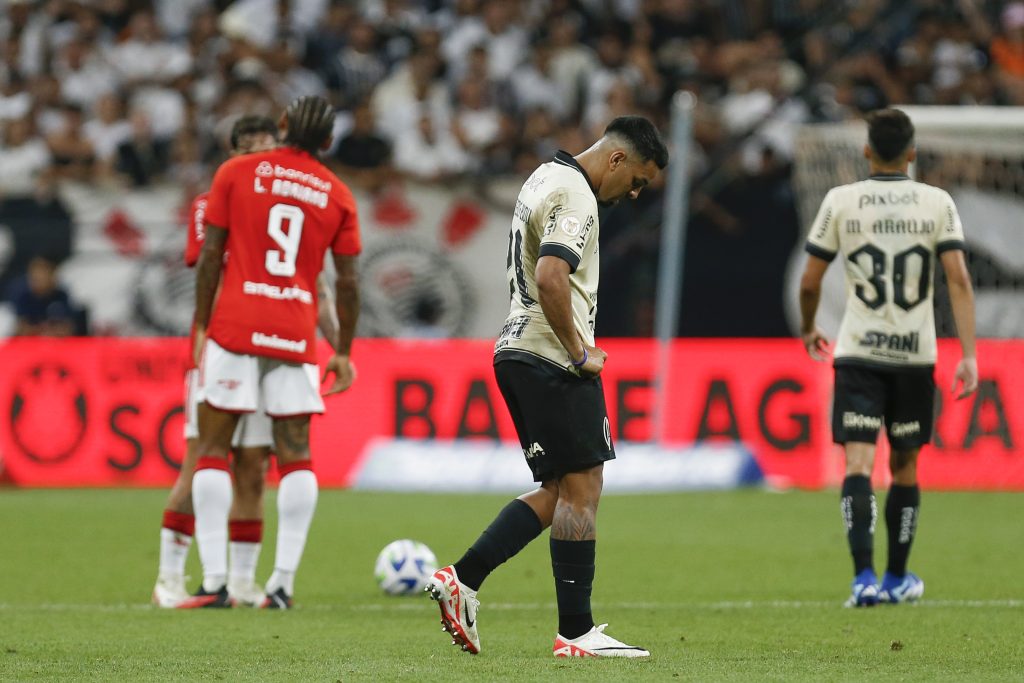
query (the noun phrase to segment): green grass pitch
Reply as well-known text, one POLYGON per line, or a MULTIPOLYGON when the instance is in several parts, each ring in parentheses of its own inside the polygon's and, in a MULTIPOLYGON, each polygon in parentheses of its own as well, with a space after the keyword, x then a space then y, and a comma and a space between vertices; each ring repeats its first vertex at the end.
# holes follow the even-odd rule
MULTIPOLYGON (((481 592, 480 630, 484 652, 476 658, 455 650, 440 629, 435 604, 424 598, 390 598, 379 594, 371 574, 376 553, 389 541, 408 536, 428 543, 442 562, 451 562, 489 521, 507 499, 493 496, 424 496, 324 491, 297 584, 297 609, 285 613, 249 610, 174 612, 147 605, 156 570, 158 525, 165 492, 137 490, 0 491, 0 680, 372 680, 543 680, 853 681, 1024 680, 1024 531, 1020 494, 924 494, 920 531, 910 565, 927 581, 925 600, 918 606, 842 609, 851 572, 835 493, 740 492, 606 497, 600 509, 595 615, 616 637, 651 648, 650 660, 556 661, 550 653, 556 623, 546 535, 492 576, 481 592)), ((273 497, 258 579, 266 580, 273 557, 273 497)), ((884 525, 879 521, 878 562, 884 562, 884 525)), ((189 571, 199 576, 193 553, 189 571)))

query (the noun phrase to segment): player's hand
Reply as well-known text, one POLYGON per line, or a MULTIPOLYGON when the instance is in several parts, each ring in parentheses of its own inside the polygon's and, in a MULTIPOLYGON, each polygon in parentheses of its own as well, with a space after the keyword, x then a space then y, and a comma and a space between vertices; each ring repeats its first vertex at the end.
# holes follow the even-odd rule
POLYGON ((601 349, 595 346, 586 346, 587 354, 587 361, 577 369, 582 377, 593 378, 600 375, 608 356, 608 354, 601 349))
POLYGON ((357 377, 357 372, 355 366, 347 355, 341 355, 335 354, 329 360, 326 365, 322 379, 322 383, 326 382, 329 376, 333 373, 335 377, 331 387, 322 395, 327 396, 344 392, 351 387, 357 377))
POLYGON ((201 361, 206 339, 206 329, 203 327, 196 326, 194 333, 193 354, 193 360, 196 367, 200 367, 201 361))
POLYGON ((816 361, 825 361, 829 353, 829 341, 822 330, 816 327, 811 333, 803 333, 801 336, 804 347, 811 358, 816 361))
POLYGON ((955 371, 952 392, 956 394, 956 399, 959 400, 964 398, 975 392, 978 386, 978 373, 977 362, 975 358, 963 358, 959 363, 955 371), (957 393, 959 385, 961 391, 957 393))

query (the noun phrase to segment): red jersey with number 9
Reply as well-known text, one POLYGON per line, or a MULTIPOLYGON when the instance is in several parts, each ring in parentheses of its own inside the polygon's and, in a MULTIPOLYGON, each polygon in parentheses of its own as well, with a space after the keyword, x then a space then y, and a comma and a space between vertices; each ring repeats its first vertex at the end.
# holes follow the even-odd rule
POLYGON ((216 172, 207 200, 205 223, 228 230, 226 249, 231 254, 224 267, 221 289, 214 306, 206 334, 220 346, 235 353, 270 357, 297 363, 316 363, 317 294, 315 285, 328 249, 337 254, 355 256, 361 249, 356 206, 350 190, 311 154, 288 146, 270 151, 245 155, 228 160, 216 172))

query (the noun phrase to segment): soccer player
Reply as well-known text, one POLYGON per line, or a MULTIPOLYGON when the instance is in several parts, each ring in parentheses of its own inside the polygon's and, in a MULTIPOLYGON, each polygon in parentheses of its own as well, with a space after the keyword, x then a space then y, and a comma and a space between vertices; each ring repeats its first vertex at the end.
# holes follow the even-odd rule
POLYGON ((278 496, 278 531, 274 571, 266 585, 265 608, 291 608, 295 578, 316 504, 318 488, 311 466, 309 446, 310 415, 324 412, 316 354, 317 306, 313 289, 327 250, 331 251, 337 273, 336 290, 339 327, 325 376, 335 376, 327 395, 348 390, 356 376, 349 357, 359 306, 355 260, 361 249, 355 202, 348 188, 316 158, 330 143, 334 114, 330 105, 320 97, 300 97, 289 105, 278 123, 283 146, 272 151, 232 158, 221 166, 214 177, 206 211, 207 235, 197 269, 195 338, 203 397, 198 413, 199 430, 198 459, 192 482, 196 537, 205 576, 200 590, 186 603, 190 607, 217 607, 231 604, 227 588, 227 528, 233 493, 226 461, 231 437, 241 414, 264 411, 272 417, 274 449, 281 478, 278 496), (225 265, 224 250, 231 252, 225 265))
MULTIPOLYGON (((264 600, 263 590, 255 583, 255 574, 262 541, 262 496, 267 454, 271 443, 270 418, 263 413, 254 413, 241 418, 232 439, 235 458, 231 462, 234 493, 229 519, 230 567, 229 592, 233 600, 241 604, 258 605, 264 600)), ((176 480, 169 495, 160 532, 160 553, 158 578, 153 593, 153 604, 166 608, 176 607, 190 597, 185 587, 185 566, 194 530, 194 519, 191 495, 191 482, 196 460, 198 388, 197 368, 193 365, 186 371, 185 422, 186 451, 176 480)), ((231 155, 236 156, 276 148, 276 125, 270 118, 258 116, 243 116, 235 123, 230 134, 231 155)), ((192 204, 185 254, 186 266, 195 267, 205 236, 204 219, 208 192, 196 196, 192 204)))
POLYGON ((870 179, 834 188, 826 196, 809 233, 806 249, 809 255, 800 286, 801 337, 811 358, 824 361, 829 342, 815 323, 823 275, 832 259, 841 252, 847 280, 847 304, 834 352, 835 385, 832 419, 833 440, 844 446, 847 467, 841 494, 841 508, 855 571, 848 606, 909 602, 922 597, 925 583, 906 566, 917 527, 920 499, 916 464, 921 447, 931 441, 935 392, 933 369, 937 356, 932 284, 937 260, 945 273, 962 353, 954 375, 953 390, 960 400, 977 389, 973 292, 965 261, 962 224, 949 193, 908 178, 908 166, 915 158, 913 124, 904 112, 887 108, 868 115, 868 142, 863 150, 870 163, 870 179), (871 483, 877 437, 884 423, 891 449, 889 467, 893 477, 884 512, 888 535, 888 565, 879 587, 873 565, 873 540, 877 511, 871 483))
POLYGON ((608 355, 594 344, 599 272, 598 208, 638 194, 666 166, 668 153, 653 124, 645 118, 625 115, 610 122, 602 138, 576 157, 561 151, 531 175, 520 192, 513 215, 507 258, 507 275, 512 307, 495 347, 493 371, 515 425, 526 461, 540 487, 510 502, 457 563, 436 571, 426 589, 439 604, 442 626, 462 649, 476 655, 481 649, 477 631, 478 591, 486 577, 550 526, 550 550, 558 607, 558 629, 553 648, 554 656, 646 657, 649 652, 611 638, 592 619, 590 600, 595 569, 596 514, 603 483, 603 462, 615 458, 600 375, 608 355))

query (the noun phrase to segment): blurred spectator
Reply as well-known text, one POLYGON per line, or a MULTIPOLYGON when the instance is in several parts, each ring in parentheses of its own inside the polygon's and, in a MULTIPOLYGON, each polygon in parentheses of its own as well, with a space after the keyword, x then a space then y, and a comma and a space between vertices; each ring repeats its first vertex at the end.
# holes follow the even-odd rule
POLYGON ((21 197, 31 196, 35 191, 41 178, 50 172, 52 161, 50 152, 44 139, 35 134, 33 118, 28 117, 6 121, 3 130, 3 144, 0 150, 0 198, 21 197))
POLYGON ((61 95, 64 100, 83 106, 91 106, 97 98, 115 92, 117 85, 117 78, 113 70, 98 54, 96 49, 80 39, 72 39, 65 45, 53 66, 53 71, 57 76, 61 85, 61 95))
POLYGON ((483 158, 497 140, 500 133, 501 123, 501 116, 498 110, 486 100, 485 84, 474 80, 465 80, 459 86, 453 124, 453 132, 460 145, 473 156, 483 158))
POLYGON ((376 29, 366 21, 354 21, 347 32, 347 45, 332 55, 326 69, 326 78, 328 86, 336 93, 335 106, 348 107, 369 97, 373 90, 384 78, 387 72, 386 65, 378 50, 376 29))
POLYGON ((80 106, 68 103, 64 108, 64 126, 47 136, 47 142, 52 158, 55 175, 59 178, 83 181, 90 179, 96 157, 93 146, 83 130, 83 113, 80 106))
POLYGON ((373 192, 377 191, 385 184, 390 166, 391 148, 388 142, 376 133, 373 114, 367 102, 356 107, 353 113, 353 125, 351 131, 339 141, 333 158, 339 167, 339 172, 347 179, 354 179, 356 184, 373 192))
POLYGON ((436 182, 443 181, 468 170, 470 159, 449 129, 437 126, 430 115, 422 115, 419 120, 418 124, 404 131, 395 142, 394 162, 396 169, 418 181, 436 182))
POLYGON ((144 110, 135 109, 130 116, 131 136, 118 146, 116 171, 125 174, 134 186, 141 187, 148 185, 161 175, 166 169, 170 160, 170 142, 165 139, 159 139, 154 136, 148 116, 144 110))
POLYGON ((27 88, 27 84, 17 72, 10 72, 0 88, 0 125, 5 120, 22 118, 28 115, 32 107, 32 97, 27 88))
POLYGON ((29 262, 27 271, 23 279, 15 283, 10 297, 17 320, 15 334, 19 336, 45 336, 62 337, 87 334, 85 310, 73 303, 68 293, 60 286, 57 276, 58 261, 49 256, 36 256, 29 262))
POLYGON ((191 56, 184 45, 163 40, 153 16, 149 11, 139 11, 132 15, 126 31, 126 38, 108 52, 108 59, 125 83, 166 83, 187 72, 191 67, 191 56))
POLYGON ((461 19, 447 36, 442 47, 445 57, 458 71, 465 62, 468 52, 477 45, 483 45, 488 53, 489 76, 499 80, 508 78, 525 57, 527 44, 525 32, 516 22, 515 12, 520 4, 503 0, 483 0, 481 16, 470 15, 461 19))
POLYGON ((268 87, 277 102, 289 102, 298 97, 308 95, 326 95, 326 88, 322 79, 314 72, 302 66, 299 53, 300 49, 296 41, 281 40, 265 53, 265 59, 268 69, 265 79, 268 87))
POLYGON ((98 161, 102 164, 109 164, 115 156, 119 146, 130 138, 132 134, 132 125, 122 115, 123 106, 119 97, 113 93, 100 97, 97 101, 95 107, 95 117, 86 122, 83 128, 85 136, 91 143, 98 161))
POLYGON ((391 139, 396 139, 405 132, 417 130, 422 116, 429 116, 434 124, 446 125, 451 117, 449 95, 443 83, 438 77, 441 65, 436 56, 426 51, 418 51, 378 86, 374 92, 371 103, 380 130, 391 139))

